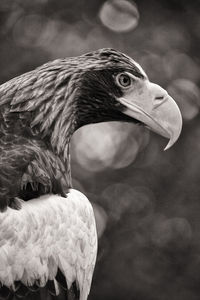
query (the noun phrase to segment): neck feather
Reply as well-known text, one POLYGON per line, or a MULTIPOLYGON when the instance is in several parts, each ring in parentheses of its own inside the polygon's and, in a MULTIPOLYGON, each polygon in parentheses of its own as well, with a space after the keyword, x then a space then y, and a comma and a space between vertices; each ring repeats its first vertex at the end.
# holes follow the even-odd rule
POLYGON ((77 127, 75 116, 76 109, 75 96, 77 89, 75 84, 76 80, 76 75, 72 75, 65 70, 65 73, 59 72, 54 79, 54 85, 49 88, 44 82, 43 86, 45 90, 41 99, 38 99, 38 103, 40 103, 35 111, 34 117, 30 125, 33 129, 35 128, 37 132, 42 133, 43 138, 46 139, 51 146, 56 152, 57 154, 61 155, 65 163, 69 157, 69 144, 72 136, 77 127))

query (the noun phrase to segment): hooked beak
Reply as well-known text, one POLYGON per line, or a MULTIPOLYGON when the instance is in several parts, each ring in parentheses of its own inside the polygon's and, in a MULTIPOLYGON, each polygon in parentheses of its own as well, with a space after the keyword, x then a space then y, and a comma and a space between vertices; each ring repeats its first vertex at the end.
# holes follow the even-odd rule
POLYGON ((181 132, 182 126, 182 117, 179 109, 175 101, 168 94, 164 89, 157 85, 148 81, 145 81, 144 85, 140 88, 138 92, 133 91, 117 100, 124 106, 123 113, 140 121, 151 130, 169 139, 168 143, 164 150, 169 149, 177 140, 181 132))

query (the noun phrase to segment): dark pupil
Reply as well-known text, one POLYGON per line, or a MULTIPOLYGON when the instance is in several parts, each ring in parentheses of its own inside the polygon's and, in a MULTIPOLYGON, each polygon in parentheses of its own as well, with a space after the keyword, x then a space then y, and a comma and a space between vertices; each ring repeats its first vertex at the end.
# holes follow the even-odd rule
POLYGON ((122 75, 120 77, 120 81, 121 85, 126 86, 130 85, 130 78, 128 76, 122 75))

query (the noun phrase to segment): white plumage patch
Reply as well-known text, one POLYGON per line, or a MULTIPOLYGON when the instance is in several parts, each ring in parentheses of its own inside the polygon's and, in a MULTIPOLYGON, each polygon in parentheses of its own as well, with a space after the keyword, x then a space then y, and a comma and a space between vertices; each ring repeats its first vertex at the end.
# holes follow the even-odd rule
POLYGON ((69 289, 75 280, 80 291, 80 300, 86 300, 89 293, 96 259, 97 249, 97 240, 96 227, 93 210, 91 205, 87 198, 81 193, 75 190, 71 189, 66 198, 61 197, 57 195, 47 195, 25 202, 22 201, 22 207, 19 211, 9 208, 4 212, 0 212, 0 282, 8 287, 14 288, 14 281, 20 280, 26 285, 33 285, 37 279, 41 286, 45 286, 46 282, 56 277, 58 266, 65 276, 68 287, 69 289))

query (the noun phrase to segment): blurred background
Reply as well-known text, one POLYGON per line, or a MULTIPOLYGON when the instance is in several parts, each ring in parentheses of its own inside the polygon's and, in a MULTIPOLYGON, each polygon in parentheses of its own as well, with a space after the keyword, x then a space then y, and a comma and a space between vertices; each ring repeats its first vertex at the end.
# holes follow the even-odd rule
POLYGON ((0 84, 41 64, 59 57, 74 56, 99 48, 112 47, 128 54, 141 64, 151 80, 163 86, 177 102, 182 112, 184 122, 182 136, 170 151, 162 152, 168 141, 132 124, 120 123, 105 123, 84 127, 74 134, 71 150, 72 160, 72 171, 74 187, 86 194, 92 202, 96 217, 99 240, 99 252, 89 299, 173 300, 199 300, 200 294, 200 120, 199 116, 200 102, 200 72, 199 68, 200 60, 200 1, 162 0, 140 0, 136 1, 126 0, 8 0, 0 0, 0 84))

